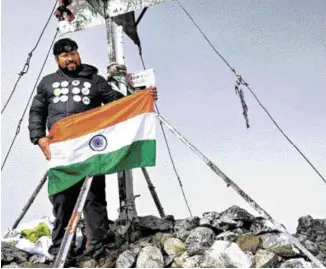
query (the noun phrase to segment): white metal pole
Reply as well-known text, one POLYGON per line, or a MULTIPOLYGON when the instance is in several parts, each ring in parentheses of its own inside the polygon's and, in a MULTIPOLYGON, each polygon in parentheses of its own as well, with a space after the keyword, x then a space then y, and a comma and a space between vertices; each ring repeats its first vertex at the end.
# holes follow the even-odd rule
POLYGON ((57 268, 63 268, 67 256, 70 249, 72 240, 78 223, 84 207, 86 200, 88 194, 92 183, 93 177, 86 177, 77 200, 71 217, 68 225, 66 229, 64 237, 61 244, 59 252, 54 263, 54 267, 57 268))
MULTIPOLYGON (((119 188, 124 188, 126 192, 122 193, 120 192, 124 190, 119 190, 120 194, 120 198, 124 197, 125 198, 120 200, 120 215, 119 217, 123 219, 127 219, 131 220, 137 213, 136 209, 133 188, 133 175, 131 170, 126 170, 119 173, 118 176, 119 184, 119 188)), ((123 30, 122 26, 116 26, 116 61, 120 64, 125 64, 124 55, 124 49, 123 47, 124 43, 123 30)), ((127 87, 124 83, 119 83, 120 91, 127 94, 127 87)))

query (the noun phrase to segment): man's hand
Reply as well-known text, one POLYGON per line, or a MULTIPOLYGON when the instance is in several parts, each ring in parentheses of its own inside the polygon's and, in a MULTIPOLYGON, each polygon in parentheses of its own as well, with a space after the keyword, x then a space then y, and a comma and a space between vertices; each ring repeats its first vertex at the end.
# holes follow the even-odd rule
POLYGON ((47 160, 50 160, 51 158, 51 154, 49 146, 49 139, 47 137, 43 137, 38 140, 38 144, 40 147, 47 160))
POLYGON ((158 98, 157 89, 155 88, 151 88, 150 91, 151 96, 153 97, 155 101, 159 99, 158 98))

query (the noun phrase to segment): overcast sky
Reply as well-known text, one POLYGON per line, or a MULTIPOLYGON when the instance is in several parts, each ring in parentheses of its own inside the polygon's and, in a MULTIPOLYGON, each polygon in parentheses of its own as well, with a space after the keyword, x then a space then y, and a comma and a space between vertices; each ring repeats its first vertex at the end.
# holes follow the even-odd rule
MULTIPOLYGON (((278 131, 250 94, 245 90, 251 128, 246 130, 239 99, 234 92, 235 77, 215 54, 197 30, 174 1, 167 1, 149 9, 138 27, 146 66, 155 69, 159 98, 158 102, 162 115, 268 212, 294 233, 298 217, 309 214, 315 218, 326 218, 326 185, 278 131)), ((213 43, 250 85, 280 125, 325 177, 326 173, 326 69, 325 46, 326 4, 324 0, 298 1, 276 0, 271 1, 245 0, 182 0, 185 6, 213 43)), ((2 12, 1 105, 7 100, 28 53, 32 49, 53 5, 53 1, 33 0, 2 1, 2 12)), ((27 127, 28 112, 22 124, 20 133, 2 173, 1 206, 1 232, 11 226, 47 168, 47 163, 39 148, 31 144, 27 127)), ((200 216, 207 211, 221 211, 235 204, 255 213, 248 204, 231 189, 173 135, 167 131, 168 138, 178 171, 194 215, 200 216)), ((29 72, 23 77, 11 102, 2 116, 2 162, 11 142, 56 28, 56 22, 54 16, 39 46, 33 55, 29 72)), ((181 219, 189 215, 169 159, 159 125, 157 131, 157 167, 148 169, 166 213, 181 219)), ((107 55, 105 27, 99 26, 91 29, 69 35, 79 43, 82 62, 97 66, 103 76, 108 62, 107 55)), ((135 194, 142 194, 136 201, 139 215, 158 214, 140 170, 135 168, 134 175, 135 194)), ((52 215, 45 186, 23 221, 52 215)), ((118 200, 116 175, 107 176, 107 194, 109 218, 117 218, 118 200)), ((130 72, 142 69, 137 49, 127 38, 125 44, 126 63, 130 72)), ((42 75, 56 71, 56 65, 52 54, 42 75)))

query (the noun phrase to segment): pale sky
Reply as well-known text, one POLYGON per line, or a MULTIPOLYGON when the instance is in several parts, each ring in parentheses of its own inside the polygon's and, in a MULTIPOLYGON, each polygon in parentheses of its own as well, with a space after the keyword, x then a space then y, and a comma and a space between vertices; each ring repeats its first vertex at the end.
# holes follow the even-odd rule
MULTIPOLYGON (((234 91, 235 78, 221 60, 217 57, 198 31, 174 1, 168 1, 150 8, 139 25, 139 31, 146 66, 155 69, 159 98, 158 102, 162 115, 268 212, 294 233, 298 217, 309 214, 315 218, 326 218, 326 185, 279 132, 247 90, 245 96, 249 108, 250 130, 246 129, 239 100, 234 91)), ((250 85, 280 125, 325 177, 326 173, 326 97, 325 18, 326 4, 323 0, 302 1, 275 0, 271 1, 245 0, 181 0, 213 43, 250 85)), ((36 0, 32 1, 17 0, 2 2, 2 14, 1 105, 7 100, 28 53, 32 49, 53 5, 53 1, 36 0)), ((27 127, 28 112, 22 124, 20 133, 2 173, 1 200, 1 232, 11 226, 38 183, 47 167, 47 162, 38 147, 31 144, 27 127)), ((200 216, 207 211, 221 211, 232 205, 238 205, 256 214, 246 202, 231 189, 173 135, 167 130, 168 138, 178 171, 194 215, 200 216)), ((11 102, 2 116, 2 162, 8 149, 42 63, 55 31, 56 23, 54 16, 44 36, 33 56, 30 69, 20 82, 11 102)), ((189 215, 171 165, 161 131, 157 124, 157 166, 148 170, 167 214, 172 214, 177 218, 183 218, 189 215)), ((70 35, 79 45, 82 61, 97 67, 103 76, 108 65, 105 26, 100 26, 70 35)), ((135 194, 142 194, 136 201, 139 215, 158 214, 140 169, 134 169, 135 194)), ((47 195, 47 187, 44 187, 22 222, 52 215, 52 210, 47 195)), ((117 218, 118 198, 116 175, 107 176, 107 197, 109 218, 117 218)), ((129 71, 137 71, 142 69, 137 49, 126 37, 125 42, 126 63, 129 71)), ((52 54, 42 75, 55 72, 57 68, 52 54)))

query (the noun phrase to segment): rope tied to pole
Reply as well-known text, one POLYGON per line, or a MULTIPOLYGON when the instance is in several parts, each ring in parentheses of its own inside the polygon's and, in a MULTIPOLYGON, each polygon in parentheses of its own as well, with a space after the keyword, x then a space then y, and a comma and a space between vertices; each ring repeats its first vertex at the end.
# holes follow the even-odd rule
POLYGON ((248 114, 248 107, 246 103, 244 98, 244 94, 243 89, 239 86, 243 85, 242 82, 243 81, 240 75, 236 75, 237 79, 236 78, 235 89, 235 94, 239 96, 243 111, 243 115, 246 123, 246 127, 249 128, 250 128, 248 114))

